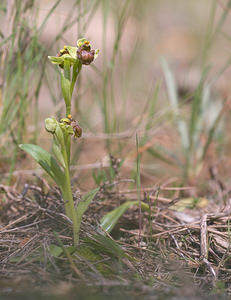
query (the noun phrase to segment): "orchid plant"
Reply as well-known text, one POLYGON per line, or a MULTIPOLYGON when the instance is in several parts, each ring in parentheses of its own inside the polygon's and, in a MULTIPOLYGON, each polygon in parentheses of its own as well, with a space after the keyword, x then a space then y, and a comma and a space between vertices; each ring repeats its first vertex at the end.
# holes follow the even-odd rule
POLYGON ((89 40, 82 38, 77 41, 77 47, 69 46, 64 46, 57 56, 50 56, 48 57, 52 64, 57 64, 61 69, 61 87, 66 109, 66 116, 58 121, 54 117, 45 119, 45 128, 53 136, 52 149, 52 154, 51 154, 39 146, 31 144, 22 144, 18 147, 30 154, 56 183, 60 188, 64 202, 65 212, 68 218, 72 221, 73 235, 73 240, 75 247, 79 242, 79 232, 83 214, 86 210, 99 189, 95 189, 84 195, 82 199, 75 205, 71 188, 70 169, 71 143, 71 137, 80 138, 82 134, 82 130, 78 123, 72 115, 71 102, 74 88, 79 74, 82 68, 82 65, 88 65, 94 61, 98 54, 99 50, 93 50, 89 40))

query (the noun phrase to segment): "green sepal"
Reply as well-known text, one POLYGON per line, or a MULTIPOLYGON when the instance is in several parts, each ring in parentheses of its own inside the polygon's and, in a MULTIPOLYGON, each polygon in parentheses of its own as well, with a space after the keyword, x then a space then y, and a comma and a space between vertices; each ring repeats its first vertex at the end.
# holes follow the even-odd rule
POLYGON ((74 58, 68 54, 65 54, 59 57, 53 56, 48 56, 48 57, 51 62, 51 63, 60 65, 63 64, 65 59, 67 59, 69 61, 70 65, 73 65, 77 60, 77 58, 74 58))
POLYGON ((75 59, 77 59, 77 47, 67 46, 65 46, 64 49, 66 49, 71 57, 75 59))
POLYGON ((61 57, 52 56, 48 56, 48 59, 52 62, 50 63, 57 64, 62 64, 63 62, 63 58, 61 57))
MULTIPOLYGON (((87 42, 89 41, 85 38, 81 38, 77 40, 77 47, 80 48, 87 40, 87 42)), ((89 43, 90 48, 91 46, 91 44, 89 43)))
POLYGON ((64 134, 69 135, 74 135, 73 127, 70 125, 63 123, 59 123, 60 128, 62 128, 64 134))
POLYGON ((98 57, 99 51, 99 49, 95 49, 94 60, 98 57))

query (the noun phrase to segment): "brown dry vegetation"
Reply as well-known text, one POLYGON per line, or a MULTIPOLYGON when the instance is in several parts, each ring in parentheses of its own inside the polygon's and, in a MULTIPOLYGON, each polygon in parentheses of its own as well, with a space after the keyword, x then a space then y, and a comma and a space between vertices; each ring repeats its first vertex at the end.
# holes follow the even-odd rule
POLYGON ((123 285, 125 295, 150 299, 179 296, 193 297, 231 294, 230 233, 231 193, 230 168, 230 83, 230 18, 229 1, 169 1, 129 1, 123 16, 123 1, 110 2, 107 12, 106 1, 94 1, 99 5, 90 5, 89 11, 85 10, 90 1, 61 1, 52 12, 53 1, 31 1, 32 6, 25 10, 25 1, 20 18, 15 28, 16 5, 11 1, 4 1, 0 22, 3 42, 16 28, 16 42, 13 46, 5 41, 0 50, 1 60, 0 86, 1 122, 0 130, 1 138, 0 168, 1 172, 0 199, 0 275, 6 281, 0 281, 0 285, 7 289, 10 279, 13 292, 31 281, 45 287, 57 284, 56 292, 45 291, 45 295, 59 296, 65 294, 74 297, 73 284, 86 285, 94 290, 97 285, 114 289, 123 285), (46 61, 47 55, 54 55, 66 44, 74 44, 80 34, 90 39, 95 48, 100 48, 100 54, 93 66, 83 70, 74 95, 75 114, 83 129, 83 138, 73 141, 72 162, 72 186, 76 203, 88 189, 98 186, 100 190, 86 214, 81 229, 81 244, 76 251, 72 249, 71 225, 64 213, 63 201, 59 190, 27 155, 18 150, 17 145, 22 142, 34 142, 50 150, 50 137, 44 129, 44 118, 52 116, 64 117, 64 110, 57 70, 46 61), (136 206, 130 207, 121 217, 110 235, 124 251, 115 253, 103 243, 94 238, 99 232, 100 220, 104 215, 127 201, 138 200, 149 205, 149 211, 142 211, 136 206), (36 67, 29 65, 32 71, 27 74, 27 62, 21 67, 28 82, 20 83, 19 61, 27 55, 35 35, 38 42, 33 53, 38 59, 36 67), (166 71, 159 60, 164 56, 175 79, 179 112, 173 106, 166 71), (16 104, 24 103, 8 126, 3 128, 13 111, 9 109, 7 117, 3 114, 6 101, 16 104), (191 148, 185 150, 178 120, 183 120, 187 126, 191 148), (202 103, 199 109, 195 108, 195 127, 193 121, 193 108, 196 101, 202 103), (26 33, 21 45, 19 28, 25 28, 26 33), (201 114, 201 107, 209 88, 205 111, 201 114), (50 11, 50 15, 41 32, 34 30, 40 27, 50 11), (211 123, 214 127, 211 131, 205 130, 211 123), (61 31, 74 19, 68 30, 61 31), (11 49, 12 57, 5 64, 11 49), (136 134, 140 142, 137 150, 136 134), (131 288, 131 283, 137 286, 137 290, 131 288), (201 160, 201 152, 207 148, 201 160), (140 162, 140 170, 137 174, 137 166, 140 162))

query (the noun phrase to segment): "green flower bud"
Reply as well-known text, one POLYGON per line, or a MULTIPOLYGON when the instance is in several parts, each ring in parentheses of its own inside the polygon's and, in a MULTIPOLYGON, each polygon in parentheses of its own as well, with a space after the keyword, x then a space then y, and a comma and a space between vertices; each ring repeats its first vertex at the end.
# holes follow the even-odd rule
POLYGON ((59 121, 62 123, 64 123, 70 125, 71 121, 69 118, 63 118, 59 121))
POLYGON ((64 133, 69 135, 73 135, 74 133, 72 126, 67 124, 68 123, 59 123, 60 128, 61 128, 64 133))
POLYGON ((57 125, 57 120, 56 122, 55 118, 47 118, 45 121, 45 129, 49 132, 53 134, 55 133, 57 125))
POLYGON ((79 125, 77 121, 73 119, 71 114, 70 114, 65 118, 63 118, 59 121, 62 123, 59 123, 63 130, 65 130, 65 132, 71 135, 74 135, 75 138, 80 138, 82 135, 82 129, 79 125))

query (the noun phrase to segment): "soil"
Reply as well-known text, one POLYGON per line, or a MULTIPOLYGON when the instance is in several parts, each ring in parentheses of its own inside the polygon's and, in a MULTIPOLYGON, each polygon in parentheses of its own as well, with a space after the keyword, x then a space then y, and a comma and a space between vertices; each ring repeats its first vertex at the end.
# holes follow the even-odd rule
MULTIPOLYGON (((136 199, 138 190, 129 189, 121 191, 115 186, 104 184, 95 198, 85 216, 81 228, 81 242, 77 249, 72 246, 72 236, 70 220, 64 214, 61 194, 58 189, 50 186, 41 178, 38 186, 26 184, 22 192, 18 193, 11 187, 0 185, 1 191, 4 199, 1 203, 0 253, 1 299, 63 299, 64 294, 68 299, 76 299, 74 295, 79 294, 78 299, 91 299, 94 293, 94 299, 124 299, 128 297, 148 299, 216 299, 217 295, 225 298, 231 291, 230 239, 229 218, 231 210, 231 203, 227 202, 223 207, 213 205, 204 198, 184 197, 184 202, 179 195, 190 195, 189 188, 178 188, 163 185, 157 189, 149 188, 140 191, 141 200, 150 205, 151 213, 145 212, 140 213, 137 207, 130 208, 120 219, 116 226, 107 238, 114 242, 117 248, 110 248, 99 226, 100 218, 118 205, 127 200, 136 199), (67 249, 69 254, 64 253, 63 248, 67 249)), ((80 193, 76 193, 76 202, 81 197, 80 193)))

